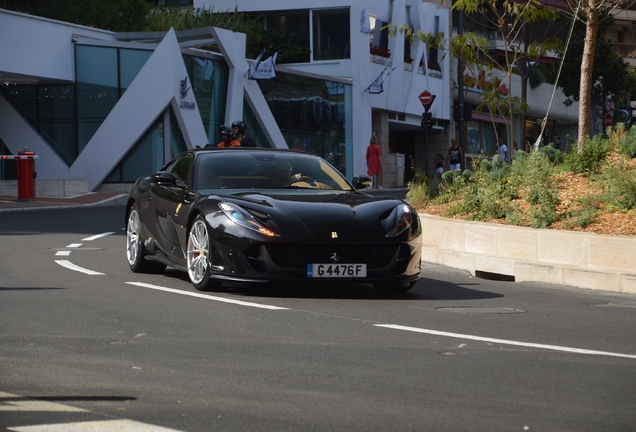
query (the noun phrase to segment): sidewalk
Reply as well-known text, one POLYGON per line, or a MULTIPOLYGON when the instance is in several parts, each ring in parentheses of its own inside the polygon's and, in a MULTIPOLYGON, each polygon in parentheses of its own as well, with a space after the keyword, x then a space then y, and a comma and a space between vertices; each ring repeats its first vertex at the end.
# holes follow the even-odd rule
POLYGON ((85 206, 120 205, 124 204, 128 194, 116 193, 109 193, 93 192, 74 196, 62 197, 36 196, 33 200, 19 201, 17 196, 13 195, 0 195, 0 212, 7 211, 28 210, 46 208, 65 208, 85 206))

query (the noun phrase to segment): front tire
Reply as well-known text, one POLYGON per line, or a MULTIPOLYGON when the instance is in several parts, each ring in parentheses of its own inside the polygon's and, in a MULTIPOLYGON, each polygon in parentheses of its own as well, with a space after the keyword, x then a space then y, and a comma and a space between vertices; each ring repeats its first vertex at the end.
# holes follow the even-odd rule
POLYGON ((221 282, 210 278, 212 269, 209 228, 203 216, 199 215, 194 221, 190 228, 188 235, 187 250, 187 267, 189 279, 195 288, 200 291, 210 291, 220 288, 221 282))
POLYGON ((166 265, 160 263, 149 261, 145 259, 145 252, 143 242, 141 235, 141 223, 136 202, 131 208, 129 213, 127 225, 126 248, 128 265, 130 269, 135 273, 163 273, 166 267, 166 265))

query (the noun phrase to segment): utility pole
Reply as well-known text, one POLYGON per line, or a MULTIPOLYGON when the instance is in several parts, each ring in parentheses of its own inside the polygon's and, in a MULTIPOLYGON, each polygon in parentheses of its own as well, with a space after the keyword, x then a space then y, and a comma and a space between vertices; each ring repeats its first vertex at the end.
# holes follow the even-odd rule
POLYGON ((425 149, 424 153, 425 159, 425 171, 428 178, 428 131, 432 128, 433 124, 432 118, 432 114, 429 110, 436 96, 431 94, 429 91, 426 90, 419 95, 419 99, 423 106, 425 111, 421 122, 421 126, 424 130, 425 134, 425 149))
MULTIPOLYGON (((458 113, 459 119, 457 119, 459 124, 459 147, 461 148, 464 159, 462 162, 465 169, 467 168, 466 161, 466 138, 464 112, 464 92, 463 69, 463 62, 460 55, 458 59, 457 73, 458 93, 458 113)), ((458 10, 458 34, 460 37, 463 33, 463 11, 458 10)))

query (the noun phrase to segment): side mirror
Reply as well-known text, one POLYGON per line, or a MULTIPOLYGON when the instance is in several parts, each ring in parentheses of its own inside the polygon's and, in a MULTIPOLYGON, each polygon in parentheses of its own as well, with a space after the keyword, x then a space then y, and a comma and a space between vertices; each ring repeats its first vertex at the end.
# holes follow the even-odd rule
POLYGON ((359 189, 366 189, 372 186, 372 179, 369 177, 365 175, 358 175, 353 178, 353 184, 354 188, 359 189))
POLYGON ((170 172, 164 171, 160 171, 152 174, 151 177, 152 181, 163 186, 174 187, 178 186, 176 184, 177 180, 176 176, 170 172))

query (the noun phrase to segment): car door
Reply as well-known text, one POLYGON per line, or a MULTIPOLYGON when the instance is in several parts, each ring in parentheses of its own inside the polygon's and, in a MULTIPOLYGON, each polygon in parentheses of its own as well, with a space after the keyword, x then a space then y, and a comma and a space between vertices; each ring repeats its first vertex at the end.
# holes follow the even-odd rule
POLYGON ((193 171, 194 158, 191 153, 185 153, 173 161, 166 170, 176 177, 176 185, 166 185, 153 182, 152 187, 152 209, 156 223, 154 227, 154 236, 159 247, 170 260, 185 266, 185 253, 182 248, 185 243, 179 236, 185 236, 188 210, 192 201, 191 179, 193 171))

